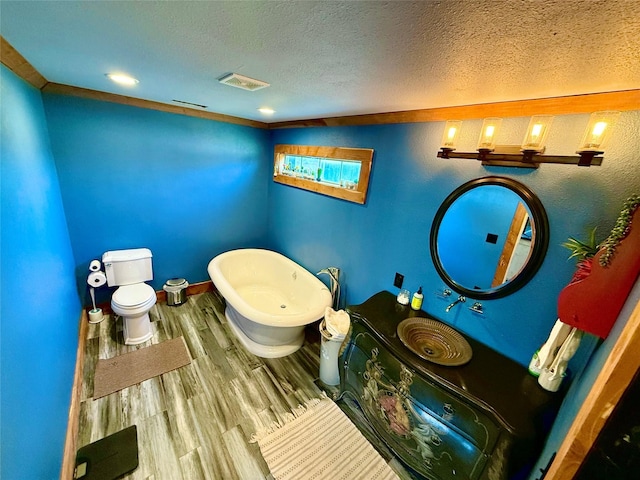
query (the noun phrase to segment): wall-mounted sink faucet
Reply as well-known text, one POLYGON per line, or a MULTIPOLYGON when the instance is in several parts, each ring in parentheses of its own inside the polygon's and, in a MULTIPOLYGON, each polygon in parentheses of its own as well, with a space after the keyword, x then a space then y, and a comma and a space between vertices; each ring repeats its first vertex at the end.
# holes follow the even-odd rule
POLYGON ((459 295, 458 299, 446 307, 445 311, 447 314, 456 304, 461 303, 465 303, 466 301, 466 297, 462 295, 459 295))

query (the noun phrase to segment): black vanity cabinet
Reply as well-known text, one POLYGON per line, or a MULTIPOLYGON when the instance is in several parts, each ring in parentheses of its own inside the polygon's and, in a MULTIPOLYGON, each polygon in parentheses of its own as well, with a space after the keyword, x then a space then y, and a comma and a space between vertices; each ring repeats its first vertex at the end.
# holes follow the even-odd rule
POLYGON ((465 337, 473 349, 471 362, 461 366, 441 366, 422 359, 406 348, 397 336, 397 324, 408 317, 428 317, 424 311, 412 311, 408 306, 399 305, 390 292, 380 292, 361 305, 348 307, 353 328, 341 358, 341 391, 357 401, 370 424, 398 458, 418 473, 429 479, 442 480, 495 480, 525 478, 541 450, 543 441, 557 412, 562 394, 544 391, 524 367, 470 338, 465 337))

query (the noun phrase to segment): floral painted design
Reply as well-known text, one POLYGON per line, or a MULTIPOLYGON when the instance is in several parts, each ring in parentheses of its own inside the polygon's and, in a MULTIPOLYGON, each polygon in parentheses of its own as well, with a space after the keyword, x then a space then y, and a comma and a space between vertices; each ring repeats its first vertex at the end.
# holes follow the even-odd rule
POLYGON ((386 391, 380 391, 378 397, 378 403, 380 407, 381 417, 386 420, 388 428, 395 434, 405 437, 409 436, 411 429, 411 425, 409 417, 403 402, 399 396, 392 392, 384 390, 386 391))
POLYGON ((446 429, 439 425, 437 419, 432 419, 432 423, 427 423, 424 418, 424 414, 420 415, 413 406, 410 398, 410 386, 413 381, 413 373, 401 364, 400 379, 396 387, 384 377, 384 368, 378 360, 379 349, 375 348, 371 350, 371 357, 367 360, 363 374, 365 387, 362 398, 367 411, 378 419, 392 435, 406 441, 412 440, 412 449, 422 458, 425 466, 429 469, 444 458, 451 462, 453 457, 448 451, 442 451, 443 442, 442 437, 446 435, 446 429), (419 420, 415 423, 414 418, 419 420))

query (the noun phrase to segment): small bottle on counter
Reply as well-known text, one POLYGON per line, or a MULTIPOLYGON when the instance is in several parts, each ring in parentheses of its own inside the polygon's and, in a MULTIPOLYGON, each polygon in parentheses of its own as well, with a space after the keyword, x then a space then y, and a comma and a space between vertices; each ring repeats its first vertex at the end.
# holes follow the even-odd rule
POLYGON ((420 286, 417 292, 415 292, 412 298, 411 304, 411 308, 414 310, 419 310, 422 306, 423 300, 422 287, 420 286))

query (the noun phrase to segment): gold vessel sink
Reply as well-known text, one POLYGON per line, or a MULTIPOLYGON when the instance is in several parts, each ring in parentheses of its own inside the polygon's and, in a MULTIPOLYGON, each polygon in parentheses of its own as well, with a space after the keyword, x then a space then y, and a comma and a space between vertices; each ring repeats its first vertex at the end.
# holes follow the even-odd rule
POLYGON ((444 323, 431 319, 419 317, 413 317, 404 320, 398 324, 397 331, 399 338, 406 347, 420 357, 433 363, 446 366, 459 366, 468 363, 472 357, 472 349, 466 339, 458 332, 444 323))

